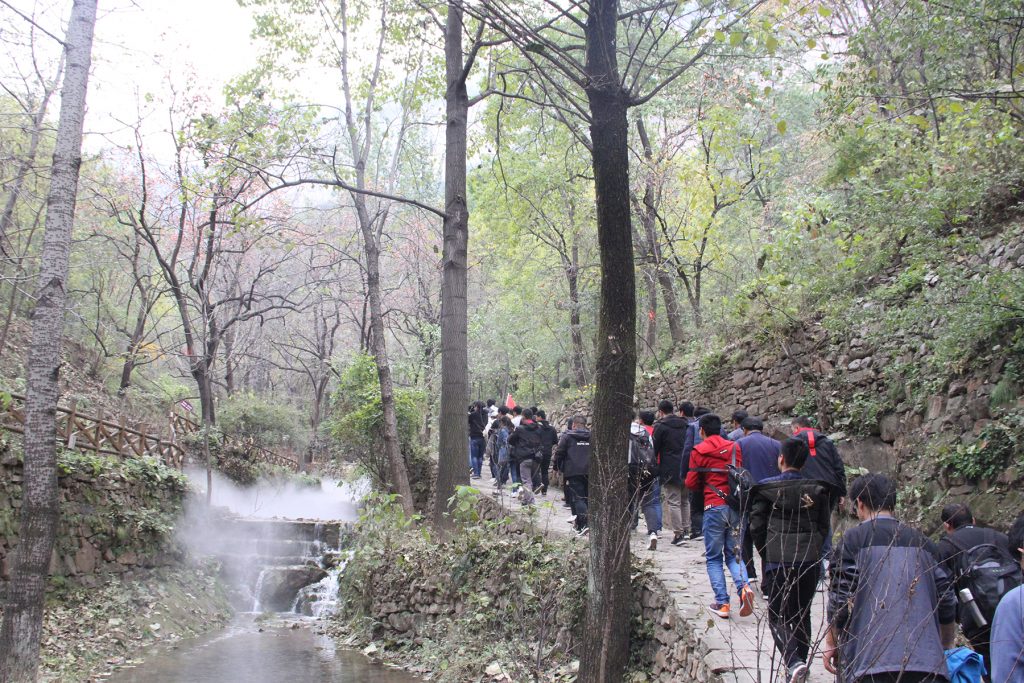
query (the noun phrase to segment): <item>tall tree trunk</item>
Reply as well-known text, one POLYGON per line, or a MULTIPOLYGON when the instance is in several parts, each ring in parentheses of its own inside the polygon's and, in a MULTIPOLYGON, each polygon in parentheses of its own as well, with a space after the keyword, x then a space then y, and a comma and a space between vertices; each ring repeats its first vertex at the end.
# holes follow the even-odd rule
POLYGON ((644 355, 655 355, 657 342, 657 313, 658 295, 656 267, 648 267, 645 271, 646 288, 647 296, 647 329, 645 337, 645 348, 643 351, 644 355))
MULTIPOLYGON (((360 216, 366 259, 366 277, 369 305, 371 338, 370 346, 376 363, 384 422, 384 452, 389 466, 392 489, 399 497, 405 513, 410 516, 416 513, 406 466, 400 445, 393 383, 388 355, 383 317, 383 306, 380 286, 379 251, 376 235, 368 215, 360 216)), ((365 198, 361 194, 354 197, 358 212, 361 203, 365 215, 365 198)))
POLYGON ((138 311, 132 335, 126 346, 126 352, 117 396, 124 396, 131 384, 131 377, 136 364, 136 358, 145 334, 145 327, 148 316, 149 303, 144 294, 140 299, 138 311))
POLYGON ((38 666, 46 581, 59 518, 59 497, 56 456, 56 414, 69 259, 81 157, 83 124, 98 0, 74 0, 65 41, 67 68, 61 92, 61 106, 49 188, 44 241, 36 302, 32 315, 32 343, 28 360, 27 398, 25 412, 24 465, 19 542, 14 552, 11 576, 4 600, 3 623, 0 629, 0 680, 9 683, 34 682, 38 666))
MULTIPOLYGON (((581 322, 579 290, 579 249, 576 235, 574 232, 569 256, 570 260, 566 267, 566 272, 570 302, 570 328, 572 348, 572 368, 576 387, 581 388, 587 384, 587 376, 586 363, 581 322)), ((570 204, 570 214, 574 213, 570 204)), ((574 222, 574 218, 570 219, 574 222)))
POLYGON ((236 331, 235 326, 231 326, 224 334, 224 345, 225 379, 225 392, 228 397, 232 396, 235 391, 235 364, 233 359, 234 355, 234 347, 236 331))
POLYGON ((434 523, 438 526, 447 526, 447 502, 454 494, 456 485, 469 483, 467 463, 468 426, 465 411, 469 393, 468 374, 467 258, 469 217, 466 196, 466 168, 468 103, 462 45, 463 11, 461 0, 450 0, 448 4, 445 35, 446 91, 445 214, 443 233, 441 308, 441 391, 438 474, 435 490, 434 523))
POLYGON ((644 233, 647 255, 653 264, 665 304, 666 316, 673 344, 681 344, 686 340, 672 277, 664 265, 656 229, 657 213, 655 180, 653 170, 653 149, 643 119, 639 118, 637 122, 637 129, 645 159, 649 166, 643 199, 643 209, 639 212, 644 233))
POLYGON ((592 456, 589 471, 590 519, 591 531, 585 625, 579 682, 584 683, 620 683, 629 655, 629 622, 621 616, 628 613, 632 602, 626 482, 629 475, 625 458, 636 373, 636 303, 629 187, 627 97, 620 84, 616 55, 617 0, 590 0, 586 26, 586 47, 587 95, 591 117, 591 132, 601 273, 592 456))

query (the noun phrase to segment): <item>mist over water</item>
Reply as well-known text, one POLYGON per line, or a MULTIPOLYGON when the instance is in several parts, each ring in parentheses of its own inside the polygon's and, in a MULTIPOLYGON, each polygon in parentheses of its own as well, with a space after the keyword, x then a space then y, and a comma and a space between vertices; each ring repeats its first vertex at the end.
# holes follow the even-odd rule
MULTIPOLYGON (((212 504, 244 517, 266 519, 278 518, 293 519, 343 520, 350 521, 357 519, 357 502, 366 494, 368 486, 359 482, 355 485, 328 479, 322 480, 320 488, 299 485, 285 480, 261 480, 249 487, 239 486, 218 472, 214 472, 212 504)), ((185 473, 200 498, 205 503, 207 478, 205 470, 200 468, 186 468, 185 473)))

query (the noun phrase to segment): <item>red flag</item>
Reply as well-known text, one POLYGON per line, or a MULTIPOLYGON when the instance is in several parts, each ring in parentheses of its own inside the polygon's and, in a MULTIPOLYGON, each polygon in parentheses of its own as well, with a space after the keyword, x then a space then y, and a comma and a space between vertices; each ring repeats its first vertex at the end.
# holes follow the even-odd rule
POLYGON ((509 393, 506 398, 505 405, 507 408, 512 409, 516 407, 516 404, 513 398, 511 393, 509 393))
POLYGON ((653 310, 649 310, 648 316, 651 321, 655 320, 655 311, 653 310))

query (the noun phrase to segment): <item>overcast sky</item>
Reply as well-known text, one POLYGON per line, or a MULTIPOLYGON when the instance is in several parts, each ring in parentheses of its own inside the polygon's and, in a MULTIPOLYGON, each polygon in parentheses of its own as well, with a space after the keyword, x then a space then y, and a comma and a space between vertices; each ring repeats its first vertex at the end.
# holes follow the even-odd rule
MULTIPOLYGON (((97 25, 94 52, 94 66, 88 101, 88 130, 121 141, 124 127, 117 120, 132 122, 136 116, 138 95, 152 94, 160 100, 167 96, 169 81, 180 87, 193 73, 195 85, 216 103, 221 104, 221 89, 228 80, 249 68, 256 61, 257 49, 248 38, 253 24, 249 11, 240 7, 234 0, 118 0, 114 3, 101 3, 101 11, 105 8, 97 25)), ((90 148, 95 149, 105 144, 102 137, 94 135, 88 143, 90 148)), ((165 117, 159 123, 151 121, 150 126, 164 125, 165 117)))

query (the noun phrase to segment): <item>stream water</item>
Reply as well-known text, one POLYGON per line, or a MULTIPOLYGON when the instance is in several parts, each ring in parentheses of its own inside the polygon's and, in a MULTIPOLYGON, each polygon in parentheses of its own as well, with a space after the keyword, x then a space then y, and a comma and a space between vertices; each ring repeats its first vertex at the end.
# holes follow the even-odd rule
MULTIPOLYGON (((108 680, 117 683, 141 682, 150 683, 292 683, 330 681, 342 683, 414 683, 419 680, 407 673, 373 663, 360 652, 337 648, 330 637, 318 633, 321 619, 333 614, 348 554, 343 548, 346 531, 342 520, 353 520, 358 492, 329 481, 318 489, 268 483, 242 489, 219 477, 214 483, 214 505, 229 509, 233 515, 213 514, 204 506, 192 509, 178 529, 179 537, 193 555, 216 558, 221 564, 221 578, 238 613, 231 625, 211 634, 146 651, 143 664, 117 671, 108 680)), ((194 479, 205 486, 205 474, 194 479)))
POLYGON ((179 643, 175 646, 148 654, 144 663, 135 668, 120 670, 107 680, 117 683, 281 683, 325 682, 348 683, 416 683, 418 679, 404 672, 373 663, 359 652, 337 648, 330 637, 317 634, 310 625, 299 620, 262 622, 244 614, 227 628, 217 633, 179 643))

